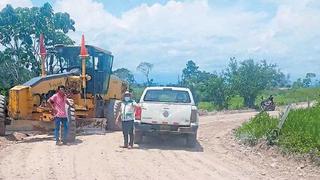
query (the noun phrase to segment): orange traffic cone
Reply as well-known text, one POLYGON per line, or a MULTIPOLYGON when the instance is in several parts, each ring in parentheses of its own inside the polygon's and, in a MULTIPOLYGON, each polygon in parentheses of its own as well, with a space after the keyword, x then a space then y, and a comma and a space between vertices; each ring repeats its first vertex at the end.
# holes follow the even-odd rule
POLYGON ((85 57, 89 56, 89 55, 85 46, 85 40, 84 35, 82 35, 81 46, 80 53, 80 57, 84 58, 85 57))

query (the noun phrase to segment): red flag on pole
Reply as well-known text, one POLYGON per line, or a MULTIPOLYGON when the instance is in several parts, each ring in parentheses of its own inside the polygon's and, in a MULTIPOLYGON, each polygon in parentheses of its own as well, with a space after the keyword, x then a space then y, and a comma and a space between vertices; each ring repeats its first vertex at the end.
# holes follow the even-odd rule
POLYGON ((39 39, 40 47, 40 54, 42 59, 45 59, 46 57, 46 49, 44 43, 44 38, 43 34, 40 34, 40 41, 39 39))
POLYGON ((89 55, 85 46, 85 40, 84 35, 82 35, 81 46, 80 52, 80 56, 83 58, 89 56, 89 55))

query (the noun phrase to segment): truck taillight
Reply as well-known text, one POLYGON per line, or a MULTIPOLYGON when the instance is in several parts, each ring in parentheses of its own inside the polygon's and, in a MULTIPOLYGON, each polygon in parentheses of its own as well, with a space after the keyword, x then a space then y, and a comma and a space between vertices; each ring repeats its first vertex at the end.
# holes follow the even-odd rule
POLYGON ((135 120, 141 120, 142 108, 140 107, 136 107, 135 110, 135 120))
POLYGON ((191 113, 190 122, 192 123, 196 123, 198 114, 198 111, 196 110, 192 110, 191 113))

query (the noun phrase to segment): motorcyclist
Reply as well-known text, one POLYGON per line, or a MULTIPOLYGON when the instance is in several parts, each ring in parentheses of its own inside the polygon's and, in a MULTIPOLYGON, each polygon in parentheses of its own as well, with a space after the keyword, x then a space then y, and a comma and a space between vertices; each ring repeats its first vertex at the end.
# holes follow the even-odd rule
POLYGON ((274 102, 273 95, 270 95, 266 100, 262 100, 261 104, 261 108, 264 110, 271 110, 271 111, 275 110, 275 106, 274 102))
POLYGON ((274 104, 273 97, 271 94, 268 99, 272 104, 274 104))

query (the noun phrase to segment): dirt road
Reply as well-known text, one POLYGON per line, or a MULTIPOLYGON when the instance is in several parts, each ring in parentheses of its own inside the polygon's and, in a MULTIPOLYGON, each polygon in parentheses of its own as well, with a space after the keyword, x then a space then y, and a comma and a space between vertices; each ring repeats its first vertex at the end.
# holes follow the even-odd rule
POLYGON ((237 144, 232 135, 232 130, 238 126, 244 121, 253 116, 255 112, 246 112, 248 113, 228 114, 223 114, 211 116, 201 117, 201 124, 198 136, 198 144, 196 148, 190 149, 184 147, 184 139, 173 137, 166 140, 162 140, 157 138, 148 138, 146 143, 131 150, 117 148, 122 142, 122 137, 120 132, 79 136, 76 144, 68 146, 56 146, 52 138, 48 137, 37 136, 10 146, 0 150, 0 179, 76 179, 90 180, 91 179, 163 179, 230 179, 320 179, 320 173, 318 169, 309 165, 282 157, 272 150, 258 151, 237 144))

